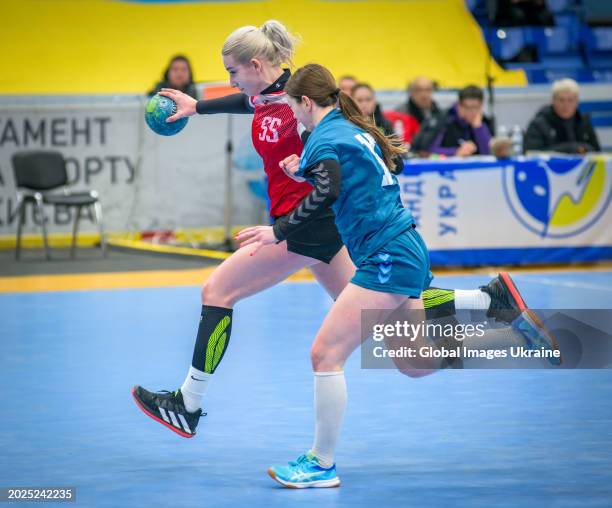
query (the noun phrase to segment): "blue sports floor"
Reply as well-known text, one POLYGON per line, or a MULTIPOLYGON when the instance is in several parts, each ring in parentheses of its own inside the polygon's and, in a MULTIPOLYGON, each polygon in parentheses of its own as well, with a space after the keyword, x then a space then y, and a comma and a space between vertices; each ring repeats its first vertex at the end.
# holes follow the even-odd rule
MULTIPOLYGON (((143 415, 133 402, 129 389, 136 383, 151 389, 175 389, 181 384, 190 362, 199 312, 199 287, 16 294, 0 294, 0 380, 2 388, 2 416, 0 420, 0 486, 76 486, 78 506, 133 507, 372 507, 498 507, 612 507, 612 371, 581 370, 444 371, 416 381, 392 371, 361 371, 357 353, 346 367, 350 401, 336 460, 343 485, 338 489, 285 490, 266 475, 268 465, 294 459, 311 445, 313 426, 309 344, 330 303, 315 283, 286 283, 238 304, 230 347, 205 400, 209 416, 201 420, 195 439, 183 439, 143 415)), ((515 280, 532 308, 612 308, 612 272, 517 274, 515 280)), ((485 275, 436 278, 436 286, 470 289, 489 280, 485 275)))

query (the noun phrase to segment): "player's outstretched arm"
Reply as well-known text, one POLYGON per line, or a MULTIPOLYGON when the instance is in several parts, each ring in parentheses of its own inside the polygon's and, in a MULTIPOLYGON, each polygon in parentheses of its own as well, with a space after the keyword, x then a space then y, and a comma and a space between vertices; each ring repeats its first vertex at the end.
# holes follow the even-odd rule
POLYGON ((278 219, 273 226, 255 226, 244 229, 235 236, 241 247, 249 245, 255 246, 250 255, 255 254, 262 246, 283 241, 289 236, 295 233, 315 219, 337 199, 340 191, 341 169, 337 161, 329 159, 321 162, 304 173, 314 179, 313 189, 293 212, 278 219))
POLYGON ((273 226, 275 237, 279 242, 294 234, 332 205, 339 196, 341 177, 341 167, 337 160, 327 159, 306 170, 305 175, 314 179, 313 189, 293 212, 278 219, 273 226))
POLYGON ((234 94, 215 99, 197 101, 190 96, 180 91, 166 88, 162 88, 159 93, 174 100, 177 105, 177 112, 166 120, 172 122, 184 117, 191 116, 197 114, 216 114, 220 113, 233 114, 252 114, 254 110, 249 101, 249 97, 244 94, 234 94))
POLYGON ((196 101, 196 112, 199 114, 217 114, 221 113, 232 114, 251 114, 255 111, 247 95, 241 93, 237 93, 214 99, 196 101))

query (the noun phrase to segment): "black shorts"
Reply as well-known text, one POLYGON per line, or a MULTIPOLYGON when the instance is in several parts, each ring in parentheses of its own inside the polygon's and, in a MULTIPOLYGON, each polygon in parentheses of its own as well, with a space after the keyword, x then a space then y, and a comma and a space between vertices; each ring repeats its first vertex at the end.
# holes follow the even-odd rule
POLYGON ((342 241, 335 224, 335 217, 333 211, 330 209, 321 216, 309 223, 287 239, 287 250, 291 252, 315 259, 326 263, 330 263, 334 256, 340 251, 343 246, 342 241))

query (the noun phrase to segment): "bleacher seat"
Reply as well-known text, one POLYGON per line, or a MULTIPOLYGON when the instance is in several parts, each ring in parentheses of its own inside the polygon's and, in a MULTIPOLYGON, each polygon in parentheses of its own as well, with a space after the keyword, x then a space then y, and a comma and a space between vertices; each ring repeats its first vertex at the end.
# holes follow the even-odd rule
POLYGON ((570 77, 579 82, 595 82, 608 83, 612 82, 612 27, 595 28, 584 25, 585 7, 585 0, 547 0, 547 6, 554 14, 556 26, 548 27, 525 26, 521 27, 492 27, 486 15, 486 0, 464 0, 481 27, 484 36, 493 56, 507 69, 524 69, 530 83, 548 83, 563 77, 570 77), (535 62, 523 62, 531 57, 538 57, 535 62))
POLYGON ((532 27, 528 29, 538 49, 540 62, 551 67, 562 68, 582 67, 583 64, 582 59, 578 51, 579 47, 578 37, 572 35, 568 27, 564 26, 540 28, 542 27, 532 27))
POLYGON ((555 16, 555 22, 557 27, 564 27, 568 31, 568 35, 572 40, 576 41, 580 41, 580 35, 581 22, 579 16, 575 13, 569 13, 557 14, 555 16))
POLYGON ((604 27, 592 28, 585 25, 582 29, 582 38, 588 62, 591 67, 600 69, 603 68, 612 68, 612 27, 604 27))
POLYGON ((501 61, 507 61, 515 58, 525 45, 532 45, 537 47, 539 59, 539 63, 545 67, 566 68, 579 68, 583 66, 582 59, 578 50, 578 38, 572 35, 570 29, 564 25, 556 27, 525 27, 499 28, 489 28, 486 32, 490 35, 488 40, 494 57, 501 61))
POLYGON ((521 27, 503 28, 495 28, 491 27, 486 30, 487 37, 493 56, 497 59, 503 61, 510 60, 518 55, 521 50, 527 43, 525 33, 525 29, 521 27))
POLYGON ((557 55, 575 51, 577 47, 577 39, 572 40, 568 28, 561 26, 552 27, 533 29, 536 36, 540 37, 542 55, 557 55))

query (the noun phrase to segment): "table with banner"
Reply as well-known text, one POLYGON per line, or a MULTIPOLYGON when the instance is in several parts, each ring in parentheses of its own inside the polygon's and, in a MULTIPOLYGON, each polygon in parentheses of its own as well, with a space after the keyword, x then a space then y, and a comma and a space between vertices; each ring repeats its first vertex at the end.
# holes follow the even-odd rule
POLYGON ((399 178, 403 202, 412 212, 430 251, 432 264, 454 266, 580 262, 612 260, 612 209, 609 205, 612 195, 612 155, 593 155, 582 157, 552 155, 501 159, 486 157, 464 159, 406 160, 403 173, 399 178))

